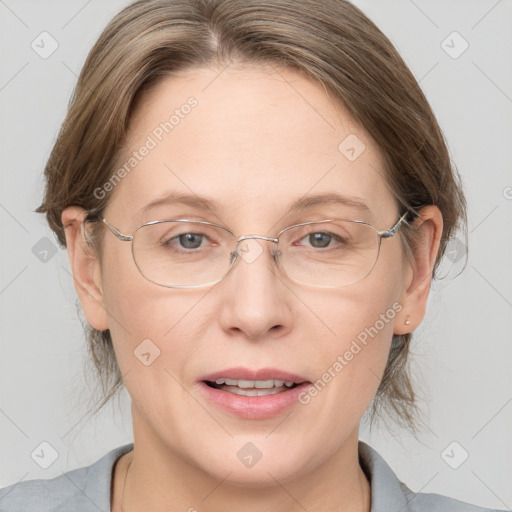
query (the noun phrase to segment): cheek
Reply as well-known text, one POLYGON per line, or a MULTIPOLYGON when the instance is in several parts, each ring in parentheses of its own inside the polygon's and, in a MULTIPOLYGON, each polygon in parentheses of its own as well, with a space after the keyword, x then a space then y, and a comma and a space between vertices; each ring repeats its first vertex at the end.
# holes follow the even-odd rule
POLYGON ((299 292, 304 303, 310 304, 312 309, 318 313, 318 317, 328 333, 328 338, 332 340, 338 349, 349 346, 350 342, 357 339, 363 343, 372 339, 384 339, 391 338, 396 315, 403 308, 399 302, 402 288, 402 268, 382 258, 370 274, 362 281, 341 289, 310 292, 299 292))
POLYGON ((382 262, 366 279, 355 285, 341 290, 326 291, 316 296, 301 296, 304 303, 314 304, 321 320, 316 326, 322 326, 323 336, 318 337, 314 359, 317 370, 317 380, 314 387, 301 400, 304 404, 316 402, 319 415, 324 407, 340 420, 347 421, 347 417, 359 418, 372 400, 379 385, 388 359, 396 318, 402 307, 399 301, 401 290, 401 267, 387 263, 383 257, 382 262))
POLYGON ((339 374, 343 373, 345 377, 359 381, 379 378, 387 360, 394 328, 394 323, 397 312, 401 310, 401 306, 390 293, 378 294, 374 288, 371 294, 362 297, 360 293, 341 296, 328 296, 324 303, 322 319, 329 332, 322 343, 317 344, 317 348, 321 347, 323 364, 326 372, 339 374))
POLYGON ((183 439, 197 427, 197 416, 201 411, 185 390, 192 376, 196 376, 193 363, 198 360, 200 347, 198 340, 203 339, 206 328, 213 320, 201 305, 201 299, 206 292, 175 290, 154 285, 141 276, 137 269, 129 263, 124 267, 122 258, 116 261, 116 266, 105 280, 106 300, 110 321, 109 325, 117 360, 124 384, 132 400, 132 405, 137 411, 138 422, 144 417, 143 423, 151 424, 163 438, 172 431, 177 439, 183 439))
POLYGON ((123 374, 130 370, 141 371, 141 363, 156 361, 154 367, 165 361, 166 366, 179 367, 181 361, 186 360, 189 352, 194 350, 194 345, 189 342, 200 337, 208 321, 207 314, 195 315, 195 308, 205 292, 179 290, 158 286, 150 282, 141 275, 134 263, 130 251, 113 251, 104 259, 103 274, 104 303, 109 317, 109 327, 119 365, 123 374))
POLYGON ((338 320, 336 339, 331 342, 322 344, 322 354, 317 356, 318 362, 315 382, 298 398, 304 409, 306 417, 315 418, 314 426, 321 431, 321 437, 329 439, 327 448, 334 452, 349 433, 356 429, 362 417, 374 398, 384 371, 389 352, 392 334, 391 322, 387 324, 379 318, 378 309, 371 313, 367 310, 364 315, 343 316, 348 320, 343 324, 338 320))
POLYGON ((114 339, 124 338, 135 341, 142 337, 147 337, 150 324, 150 317, 148 316, 149 296, 150 289, 146 284, 150 284, 140 274, 134 263, 128 244, 113 248, 105 247, 102 277, 105 307, 109 316, 109 329, 114 339))

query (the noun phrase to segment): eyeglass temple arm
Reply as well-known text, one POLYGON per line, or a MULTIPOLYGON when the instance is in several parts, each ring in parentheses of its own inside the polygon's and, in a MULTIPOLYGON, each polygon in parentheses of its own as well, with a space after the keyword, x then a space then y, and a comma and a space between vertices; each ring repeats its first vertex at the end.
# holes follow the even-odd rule
POLYGON ((387 230, 378 232, 379 237, 384 238, 390 238, 394 236, 396 234, 400 227, 402 223, 406 218, 409 213, 410 212, 405 212, 395 224, 394 226, 387 230))
POLYGON ((99 217, 99 218, 115 236, 121 241, 129 241, 133 240, 133 235, 126 235, 122 234, 119 230, 107 222, 103 217, 99 217))

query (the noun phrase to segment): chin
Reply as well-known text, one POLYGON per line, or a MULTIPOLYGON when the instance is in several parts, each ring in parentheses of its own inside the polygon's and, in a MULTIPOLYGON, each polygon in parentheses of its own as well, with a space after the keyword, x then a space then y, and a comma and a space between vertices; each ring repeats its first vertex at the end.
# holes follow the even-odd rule
POLYGON ((240 467, 240 464, 224 465, 221 474, 212 475, 217 480, 222 480, 223 483, 234 487, 244 488, 261 489, 271 487, 276 485, 276 481, 282 483, 292 480, 300 476, 300 468, 296 463, 290 462, 285 462, 269 461, 265 464, 261 461, 251 468, 240 467))
POLYGON ((315 466, 319 451, 313 447, 305 449, 303 440, 298 440, 297 443, 283 442, 282 436, 270 442, 264 437, 269 433, 258 436, 248 436, 236 437, 228 443, 219 445, 213 451, 211 445, 205 449, 206 456, 197 457, 198 453, 194 453, 195 465, 216 480, 221 481, 235 487, 262 488, 276 485, 276 481, 283 482, 292 480, 306 473, 311 466, 315 466))

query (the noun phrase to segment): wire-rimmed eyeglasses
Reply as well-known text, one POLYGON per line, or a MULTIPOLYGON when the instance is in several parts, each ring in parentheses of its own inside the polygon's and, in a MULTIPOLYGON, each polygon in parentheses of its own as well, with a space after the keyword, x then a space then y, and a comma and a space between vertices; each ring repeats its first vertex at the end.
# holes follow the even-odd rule
POLYGON ((173 288, 199 288, 216 284, 226 277, 240 257, 248 263, 255 261, 264 250, 259 241, 267 241, 275 244, 272 255, 277 265, 288 278, 298 284, 323 288, 337 288, 356 283, 368 276, 375 266, 380 250, 381 240, 395 236, 407 216, 405 212, 392 227, 384 231, 379 231, 371 224, 362 220, 328 219, 304 222, 284 228, 274 237, 255 235, 237 236, 225 226, 205 221, 185 219, 159 220, 146 223, 138 227, 132 235, 123 234, 103 217, 99 216, 87 219, 92 221, 99 220, 121 241, 132 243, 132 254, 137 268, 146 279, 157 285, 173 288))

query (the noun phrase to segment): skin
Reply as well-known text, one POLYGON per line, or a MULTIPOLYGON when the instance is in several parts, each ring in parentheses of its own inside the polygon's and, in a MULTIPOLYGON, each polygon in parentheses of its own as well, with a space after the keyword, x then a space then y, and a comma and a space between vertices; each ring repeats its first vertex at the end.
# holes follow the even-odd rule
MULTIPOLYGON (((270 255, 271 244, 262 241, 263 253, 251 264, 241 260, 224 280, 211 287, 193 290, 172 289, 155 285, 144 278, 134 264, 130 244, 121 242, 105 229, 101 261, 83 247, 81 224, 85 212, 76 206, 65 209, 62 215, 76 287, 88 322, 97 329, 110 329, 124 383, 131 397, 135 450, 118 461, 114 474, 112 503, 113 511, 155 510, 189 510, 192 506, 201 511, 370 511, 370 486, 358 462, 357 446, 359 421, 374 396, 384 370, 393 333, 400 334, 414 330, 424 317, 432 270, 442 230, 442 217, 437 207, 425 207, 414 225, 420 240, 411 260, 405 258, 399 235, 383 241, 377 265, 366 279, 344 288, 328 290, 297 285, 278 272, 270 255), (266 420, 241 419, 218 410, 200 395, 196 378, 207 373, 239 365, 251 368, 276 367, 316 381, 349 347, 352 340, 397 302, 403 308, 311 402, 266 420), (148 337, 161 349, 160 357, 146 367, 133 354, 133 350, 148 337), (235 454, 249 441, 258 447, 263 457, 251 469, 244 466, 235 454), (125 476, 126 484, 122 506, 121 499, 125 476)), ((322 87, 291 70, 278 70, 269 66, 240 66, 224 69, 203 68, 185 71, 161 81, 141 102, 134 114, 121 162, 144 143, 148 134, 192 95, 199 103, 116 187, 103 216, 123 233, 130 234, 144 222, 182 216, 224 224, 238 236, 246 234, 274 235, 287 225, 332 216, 332 208, 325 206, 283 217, 287 204, 303 195, 335 191, 363 199, 370 212, 344 208, 344 216, 371 221, 379 231, 390 228, 399 217, 398 204, 384 183, 382 155, 372 139, 322 87), (207 196, 220 204, 215 213, 186 207, 164 206, 140 216, 140 208, 171 190, 207 196), (348 134, 356 134, 367 149, 352 163, 337 148, 348 134)))

